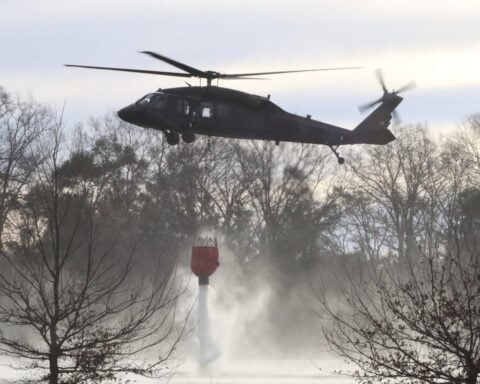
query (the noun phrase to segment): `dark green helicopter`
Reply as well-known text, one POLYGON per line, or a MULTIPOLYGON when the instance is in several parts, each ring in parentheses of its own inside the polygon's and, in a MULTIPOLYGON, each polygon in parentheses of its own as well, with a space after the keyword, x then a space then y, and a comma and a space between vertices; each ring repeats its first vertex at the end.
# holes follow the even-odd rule
POLYGON ((289 113, 270 101, 270 97, 263 97, 235 90, 212 85, 212 80, 245 79, 258 79, 258 76, 291 73, 333 70, 354 69, 360 67, 349 67, 297 70, 229 74, 213 71, 203 71, 153 52, 145 51, 144 53, 178 68, 185 72, 171 72, 123 68, 75 65, 68 64, 65 66, 181 77, 196 77, 207 80, 207 86, 193 86, 163 89, 148 94, 132 104, 118 111, 118 115, 122 120, 139 126, 164 131, 168 144, 173 145, 179 144, 180 134, 184 142, 189 143, 194 142, 196 134, 233 138, 269 140, 279 142, 292 142, 321 144, 329 146, 336 156, 340 165, 345 162, 338 152, 338 146, 349 144, 387 144, 395 139, 394 135, 387 129, 395 109, 403 99, 398 94, 414 86, 413 82, 396 91, 388 92, 380 70, 376 73, 384 93, 380 99, 360 107, 362 111, 381 104, 355 128, 350 130, 311 119, 310 115, 304 117, 289 113))

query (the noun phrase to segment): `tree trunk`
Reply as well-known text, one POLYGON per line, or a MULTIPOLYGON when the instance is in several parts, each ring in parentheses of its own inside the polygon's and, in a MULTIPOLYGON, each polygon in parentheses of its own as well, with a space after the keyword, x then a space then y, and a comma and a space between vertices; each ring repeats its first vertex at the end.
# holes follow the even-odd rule
POLYGON ((58 384, 59 374, 58 362, 58 358, 57 354, 53 351, 50 353, 49 360, 50 373, 49 378, 49 384, 58 384))
POLYGON ((474 372, 468 372, 466 379, 466 384, 476 384, 477 382, 478 372, 476 371, 472 371, 474 372))
POLYGON ((467 364, 467 368, 465 382, 467 384, 476 384, 480 366, 480 361, 476 363, 472 360, 468 359, 467 364))

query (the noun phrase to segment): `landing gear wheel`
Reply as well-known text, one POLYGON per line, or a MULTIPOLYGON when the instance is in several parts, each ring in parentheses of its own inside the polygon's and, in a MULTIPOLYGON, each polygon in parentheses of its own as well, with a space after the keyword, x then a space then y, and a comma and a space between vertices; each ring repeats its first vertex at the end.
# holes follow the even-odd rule
POLYGON ((167 141, 168 144, 173 146, 178 144, 179 142, 179 134, 176 132, 167 132, 165 133, 167 141))
POLYGON ((335 155, 337 157, 338 163, 339 164, 341 165, 345 163, 345 159, 339 155, 338 151, 337 150, 339 146, 338 145, 334 148, 333 146, 329 146, 329 147, 335 155))
POLYGON ((185 143, 193 143, 191 142, 195 141, 195 133, 191 132, 185 132, 182 134, 182 138, 185 143))

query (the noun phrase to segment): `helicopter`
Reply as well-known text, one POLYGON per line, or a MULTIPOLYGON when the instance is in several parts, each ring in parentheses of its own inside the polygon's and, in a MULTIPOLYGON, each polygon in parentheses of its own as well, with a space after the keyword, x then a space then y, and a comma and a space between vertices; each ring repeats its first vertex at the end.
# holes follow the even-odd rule
POLYGON ((210 70, 204 71, 151 51, 142 51, 142 53, 169 64, 184 72, 176 72, 68 64, 64 66, 83 68, 129 72, 188 78, 195 77, 206 80, 206 86, 191 86, 163 89, 149 93, 133 103, 121 109, 117 113, 120 119, 132 124, 146 128, 164 131, 168 145, 177 145, 181 138, 186 143, 191 143, 196 140, 196 135, 204 135, 243 139, 252 139, 274 141, 277 145, 282 142, 321 144, 328 146, 336 156, 339 164, 343 164, 345 160, 340 156, 338 149, 341 145, 362 144, 384 145, 396 139, 388 127, 395 114, 395 109, 404 99, 398 95, 416 85, 412 82, 396 91, 388 91, 381 70, 376 71, 377 78, 383 90, 383 95, 378 99, 359 108, 362 112, 379 105, 352 130, 336 126, 312 119, 310 115, 300 116, 287 112, 270 100, 270 95, 264 97, 218 86, 218 80, 243 79, 263 79, 258 76, 292 73, 356 69, 361 67, 345 67, 259 72, 228 74, 210 70), (217 85, 212 85, 212 80, 217 80, 217 85))

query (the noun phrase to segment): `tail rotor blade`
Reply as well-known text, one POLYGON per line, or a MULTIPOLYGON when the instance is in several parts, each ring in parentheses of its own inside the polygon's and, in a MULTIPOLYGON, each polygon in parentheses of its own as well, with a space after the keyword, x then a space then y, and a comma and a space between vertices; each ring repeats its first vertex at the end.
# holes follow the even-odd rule
POLYGON ((368 110, 378 104, 383 100, 381 99, 379 99, 372 102, 364 104, 358 107, 359 111, 362 113, 366 112, 368 110))
POLYGON ((375 74, 377 78, 377 79, 381 86, 384 93, 387 93, 388 91, 386 86, 385 83, 382 69, 380 68, 379 68, 375 70, 375 74))
POLYGON ((412 81, 408 83, 395 92, 396 94, 401 93, 410 90, 415 89, 417 86, 415 81, 412 81))
POLYGON ((403 100, 398 94, 406 91, 412 89, 416 88, 416 82, 412 81, 406 84, 402 87, 396 91, 389 92, 385 84, 383 73, 380 67, 375 72, 378 81, 381 86, 384 93, 381 98, 375 101, 359 106, 360 112, 364 112, 380 103, 384 102, 388 103, 393 102, 397 102, 392 111, 392 117, 397 124, 401 123, 400 122, 400 118, 398 114, 395 110, 396 106, 403 100))

